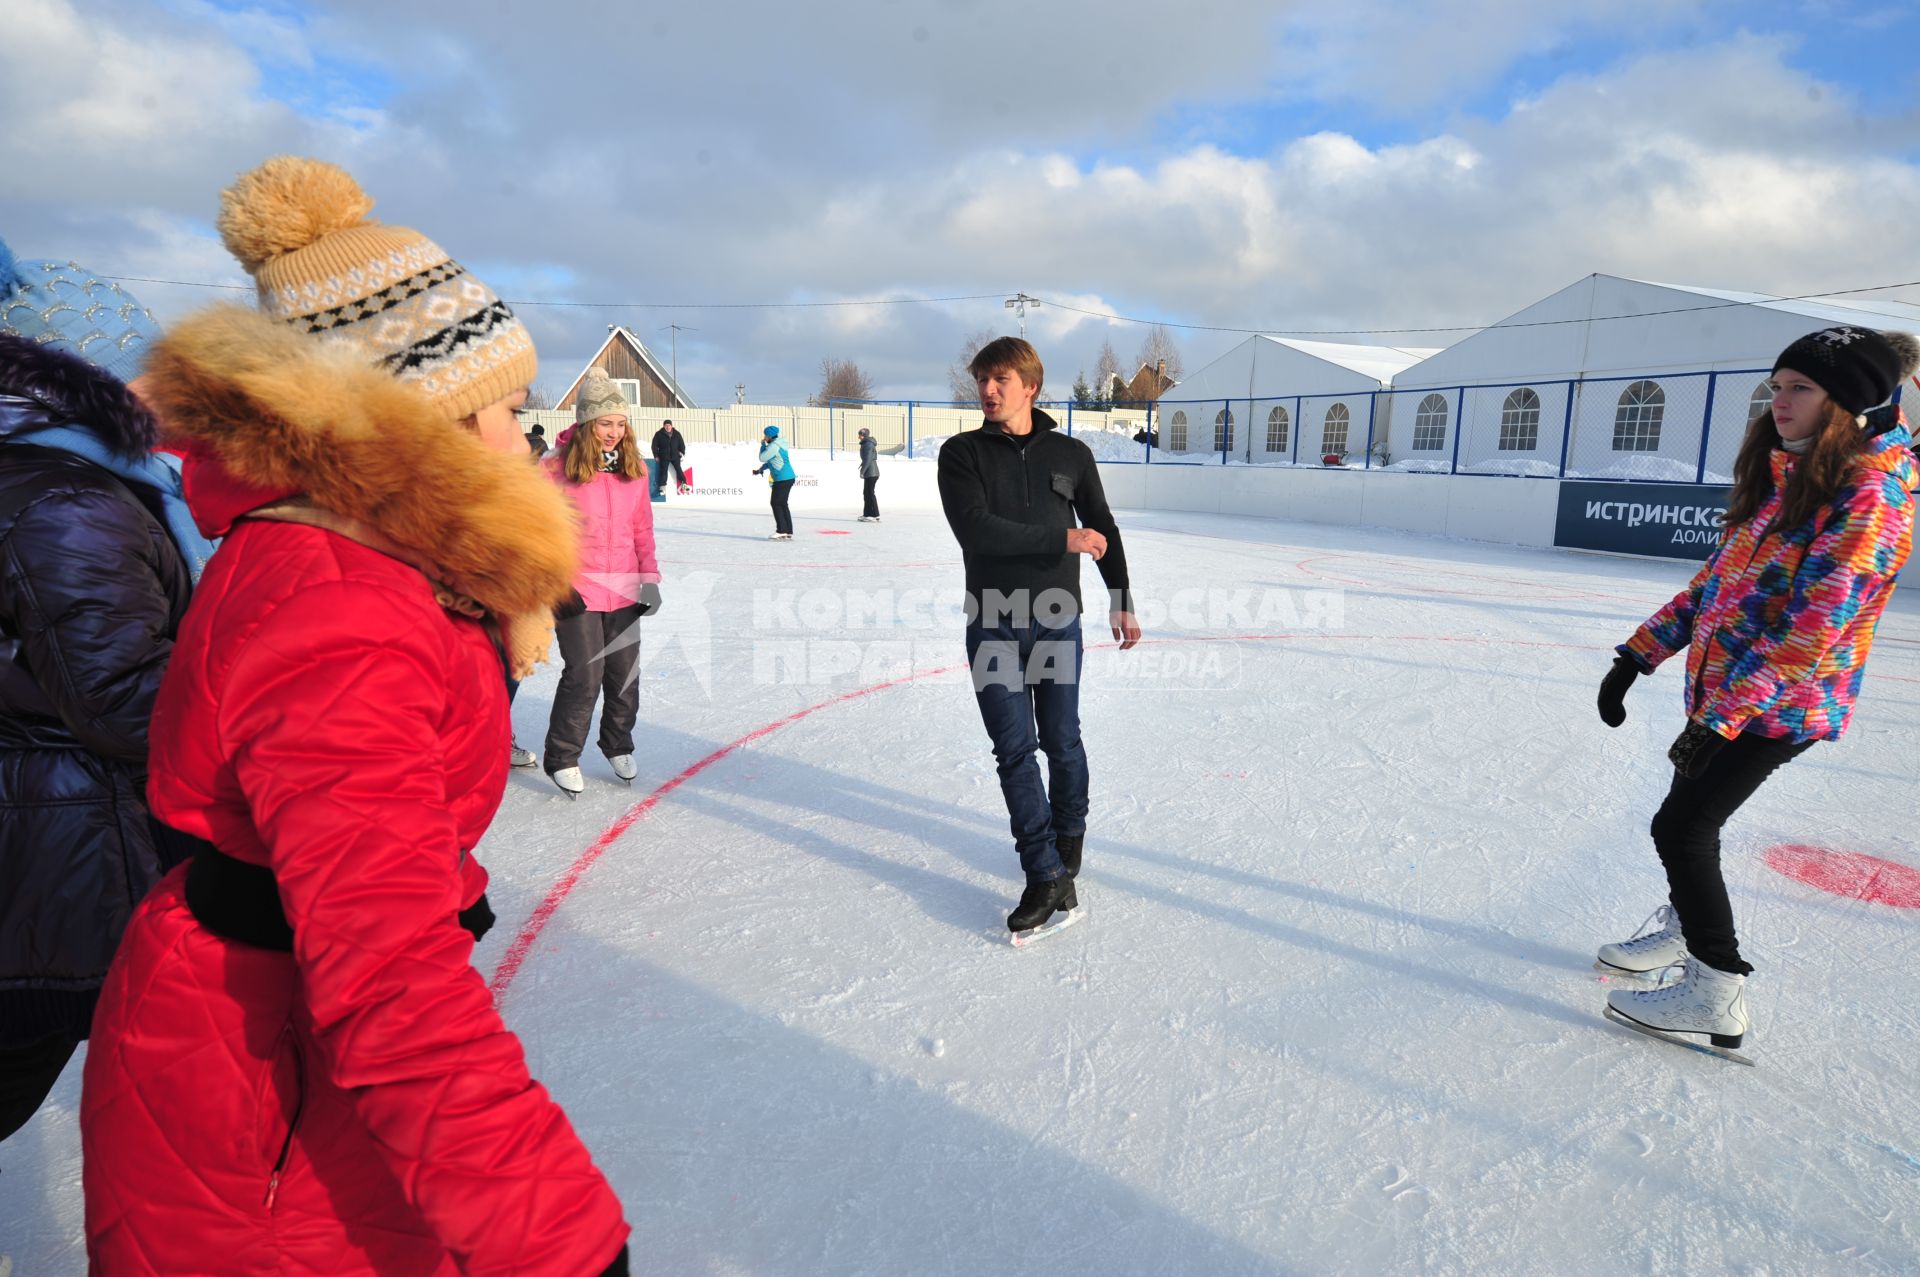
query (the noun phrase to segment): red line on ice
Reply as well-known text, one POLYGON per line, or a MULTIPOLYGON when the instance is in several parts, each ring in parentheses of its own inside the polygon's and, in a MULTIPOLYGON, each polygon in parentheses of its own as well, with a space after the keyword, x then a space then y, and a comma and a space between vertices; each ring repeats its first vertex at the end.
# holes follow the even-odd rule
POLYGON ((934 674, 945 674, 964 667, 956 666, 872 684, 807 707, 755 729, 718 748, 674 776, 623 813, 561 875, 515 937, 489 983, 497 1003, 504 996, 548 922, 586 874, 605 852, 668 794, 744 746, 822 710, 934 674))
POLYGON ((1860 853, 1843 852, 1801 844, 1781 844, 1766 850, 1763 862, 1782 875, 1833 895, 1909 909, 1920 908, 1920 869, 1860 853))

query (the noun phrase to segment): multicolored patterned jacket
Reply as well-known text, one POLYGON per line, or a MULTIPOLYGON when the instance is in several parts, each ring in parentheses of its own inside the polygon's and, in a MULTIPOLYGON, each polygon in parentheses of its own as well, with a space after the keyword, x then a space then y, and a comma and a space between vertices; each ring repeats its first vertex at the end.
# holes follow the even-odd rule
POLYGON ((1775 491, 1752 520, 1728 530, 1726 539, 1689 585, 1617 649, 1650 671, 1683 647, 1688 649, 1685 705, 1688 716, 1730 740, 1743 732, 1798 741, 1837 739, 1847 726, 1879 619, 1912 548, 1915 488, 1920 485, 1911 436, 1903 416, 1896 426, 1875 437, 1830 505, 1799 528, 1773 529, 1785 483, 1799 459, 1781 449, 1771 455, 1775 491))

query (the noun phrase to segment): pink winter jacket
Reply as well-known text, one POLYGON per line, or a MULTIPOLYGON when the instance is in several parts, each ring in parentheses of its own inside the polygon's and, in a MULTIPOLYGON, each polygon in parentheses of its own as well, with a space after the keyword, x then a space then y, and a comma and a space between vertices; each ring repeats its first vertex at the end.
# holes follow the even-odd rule
POLYGON ((573 582, 590 612, 611 612, 638 602, 642 583, 659 583, 649 484, 645 478, 629 480, 603 471, 587 484, 573 484, 558 478, 581 516, 581 567, 573 582))

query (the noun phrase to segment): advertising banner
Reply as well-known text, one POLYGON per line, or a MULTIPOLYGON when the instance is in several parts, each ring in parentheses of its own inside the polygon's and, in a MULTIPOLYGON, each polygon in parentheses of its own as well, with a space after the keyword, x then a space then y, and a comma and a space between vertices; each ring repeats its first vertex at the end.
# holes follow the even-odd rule
POLYGON ((1623 482, 1564 481, 1560 485, 1554 545, 1563 547, 1672 558, 1705 560, 1723 539, 1720 523, 1731 491, 1731 487, 1623 482))

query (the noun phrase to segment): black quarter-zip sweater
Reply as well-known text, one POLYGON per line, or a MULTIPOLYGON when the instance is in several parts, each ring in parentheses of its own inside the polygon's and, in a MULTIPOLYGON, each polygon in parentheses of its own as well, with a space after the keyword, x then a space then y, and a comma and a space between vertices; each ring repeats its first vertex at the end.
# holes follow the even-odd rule
POLYGON ((1120 534, 1105 498, 1095 459, 1086 444, 1060 433, 1051 416, 1036 408, 1030 435, 1009 435, 995 422, 952 436, 941 448, 938 460, 938 485, 945 514, 963 551, 966 591, 977 616, 983 591, 1009 596, 1024 590, 1030 599, 1055 588, 1069 592, 1081 611, 1080 556, 1066 552, 1066 531, 1080 525, 1099 532, 1107 539, 1107 549, 1096 565, 1110 593, 1110 609, 1132 611, 1127 568, 1120 534))

